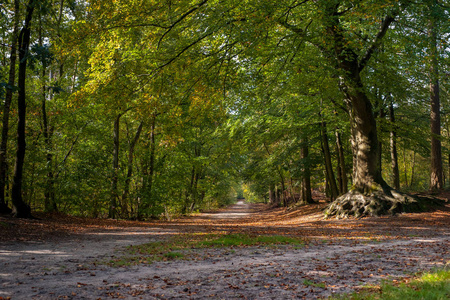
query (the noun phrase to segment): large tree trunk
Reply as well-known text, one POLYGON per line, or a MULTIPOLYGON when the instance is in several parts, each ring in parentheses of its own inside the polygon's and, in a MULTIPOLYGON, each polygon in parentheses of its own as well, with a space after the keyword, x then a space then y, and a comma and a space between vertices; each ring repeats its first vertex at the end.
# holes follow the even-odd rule
POLYGON ((371 56, 380 45, 382 40, 395 17, 388 15, 384 20, 374 42, 362 57, 358 56, 344 36, 344 28, 339 19, 339 7, 331 3, 327 4, 325 13, 328 37, 333 45, 332 52, 327 52, 327 56, 335 63, 338 71, 342 74, 344 90, 346 96, 350 102, 353 115, 351 121, 353 125, 356 156, 355 159, 353 187, 349 192, 337 198, 334 202, 330 204, 325 212, 327 216, 333 215, 339 217, 390 214, 406 210, 410 204, 416 202, 414 198, 398 192, 387 185, 382 176, 376 121, 371 102, 365 91, 361 78, 361 72, 365 67, 371 56))
POLYGON ((25 23, 19 34, 19 65, 18 86, 19 90, 18 95, 18 113, 17 144, 16 157, 11 195, 14 208, 14 216, 22 218, 32 218, 30 206, 23 201, 22 194, 23 170, 26 148, 26 138, 25 134, 26 118, 26 80, 27 58, 29 49, 31 30, 30 26, 35 5, 35 0, 30 0, 27 6, 26 13, 25 23))
POLYGON ((6 203, 5 194, 7 163, 6 159, 7 157, 7 149, 8 139, 9 123, 10 107, 12 99, 14 83, 15 83, 15 75, 17 52, 18 29, 19 25, 19 0, 14 0, 14 22, 11 43, 10 66, 9 73, 8 86, 6 90, 5 100, 3 109, 2 132, 0 147, 0 213, 11 213, 12 211, 6 203))
MULTIPOLYGON (((436 44, 437 42, 437 31, 435 19, 431 14, 430 18, 428 31, 430 51, 430 95, 431 109, 430 118, 431 122, 430 126, 431 130, 431 168, 430 189, 433 190, 443 189, 443 171, 442 164, 441 143, 440 138, 441 134, 440 129, 441 125, 440 116, 440 106, 439 83, 438 53, 436 44)), ((436 2, 434 0, 431 9, 432 10, 436 2)))

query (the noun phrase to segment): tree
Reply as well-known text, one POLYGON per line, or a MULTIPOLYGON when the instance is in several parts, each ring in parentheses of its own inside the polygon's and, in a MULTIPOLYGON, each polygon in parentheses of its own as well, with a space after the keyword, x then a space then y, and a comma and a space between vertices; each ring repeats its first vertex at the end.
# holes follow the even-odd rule
POLYGON ((21 218, 29 218, 32 216, 30 206, 23 201, 22 193, 23 168, 26 149, 25 133, 26 113, 26 80, 27 62, 29 50, 31 30, 31 23, 36 1, 34 0, 30 0, 26 8, 26 15, 24 24, 19 35, 19 63, 18 86, 18 118, 17 141, 16 160, 14 170, 13 182, 11 194, 14 208, 14 216, 21 218))
POLYGON ((10 63, 8 85, 6 92, 3 110, 2 129, 2 134, 0 148, 0 213, 10 213, 11 209, 7 205, 5 199, 6 174, 7 170, 7 154, 8 136, 9 128, 10 108, 14 89, 17 52, 17 46, 19 22, 19 0, 14 0, 14 21, 11 42, 10 63))
POLYGON ((436 8, 437 4, 437 0, 432 0, 429 6, 430 14, 428 28, 430 67, 429 73, 430 81, 430 98, 431 106, 430 110, 431 144, 431 171, 430 190, 438 190, 443 188, 443 170, 442 166, 441 135, 440 99, 439 92, 439 73, 437 43, 437 13, 436 8))

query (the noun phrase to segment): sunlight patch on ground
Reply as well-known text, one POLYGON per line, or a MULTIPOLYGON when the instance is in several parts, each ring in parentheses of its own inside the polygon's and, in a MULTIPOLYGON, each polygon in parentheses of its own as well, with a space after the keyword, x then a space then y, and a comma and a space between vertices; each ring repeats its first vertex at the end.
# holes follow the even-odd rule
POLYGON ((0 250, 0 257, 3 256, 20 256, 26 254, 46 255, 50 255, 67 256, 66 252, 61 252, 49 250, 32 250, 16 251, 0 250))
POLYGON ((217 214, 211 214, 210 216, 213 218, 227 219, 242 218, 249 215, 248 213, 221 213, 217 214))
POLYGON ((129 235, 138 236, 150 236, 157 235, 155 236, 164 235, 170 235, 179 234, 179 232, 177 231, 167 231, 143 232, 123 231, 119 231, 117 232, 98 232, 86 233, 86 235, 105 236, 125 236, 129 235))

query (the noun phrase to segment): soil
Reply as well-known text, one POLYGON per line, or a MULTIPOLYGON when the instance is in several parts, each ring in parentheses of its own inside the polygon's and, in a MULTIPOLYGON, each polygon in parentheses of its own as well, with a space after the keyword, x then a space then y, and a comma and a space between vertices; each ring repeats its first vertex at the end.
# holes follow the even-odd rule
POLYGON ((341 220, 324 220, 321 212, 326 204, 322 203, 305 206, 290 210, 279 208, 274 209, 262 204, 251 204, 240 201, 236 205, 217 211, 165 222, 161 221, 143 222, 106 220, 70 217, 56 214, 50 215, 36 215, 41 219, 31 220, 15 219, 5 216, 0 216, 0 299, 247 299, 323 299, 335 294, 357 291, 377 286, 383 279, 396 283, 409 280, 419 272, 450 266, 449 242, 450 204, 427 213, 413 213, 387 217, 341 220), (124 255, 124 249, 128 246, 163 240, 177 233, 242 232, 254 235, 269 234, 279 234, 300 237, 305 241, 305 246, 267 246, 197 249, 190 250, 188 260, 165 261, 126 267, 111 267, 100 262, 124 255))

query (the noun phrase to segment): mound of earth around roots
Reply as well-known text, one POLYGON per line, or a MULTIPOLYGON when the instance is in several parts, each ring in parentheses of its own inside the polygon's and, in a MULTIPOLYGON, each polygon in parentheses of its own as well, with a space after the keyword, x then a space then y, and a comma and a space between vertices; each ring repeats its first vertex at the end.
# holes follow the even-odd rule
POLYGON ((433 197, 429 195, 410 195, 396 190, 388 186, 373 185, 373 188, 369 191, 362 191, 355 188, 344 194, 339 197, 328 206, 325 211, 326 217, 346 218, 350 217, 354 217, 358 218, 368 216, 394 215, 398 213, 409 212, 420 212, 429 210, 431 206, 437 206, 446 204, 445 200, 433 197))

